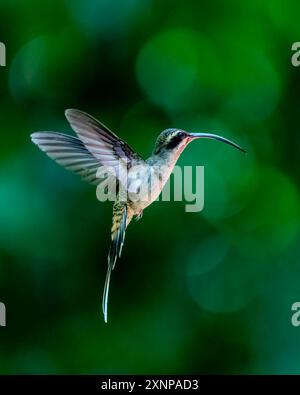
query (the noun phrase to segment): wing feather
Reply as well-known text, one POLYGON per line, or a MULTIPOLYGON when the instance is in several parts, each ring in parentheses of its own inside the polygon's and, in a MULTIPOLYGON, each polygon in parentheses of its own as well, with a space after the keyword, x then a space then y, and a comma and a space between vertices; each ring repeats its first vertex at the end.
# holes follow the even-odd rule
POLYGON ((127 188, 127 174, 128 170, 131 166, 135 165, 143 160, 136 152, 129 147, 129 145, 119 138, 104 125, 89 115, 81 111, 73 109, 66 110, 65 114, 71 126, 90 153, 96 158, 105 166, 111 169, 116 178, 120 181, 125 188, 127 188))
POLYGON ((44 152, 51 158, 61 165, 79 175, 85 180, 96 185, 102 180, 96 177, 98 169, 102 166, 99 160, 92 156, 83 143, 76 137, 66 135, 52 132, 36 132, 31 135, 32 141, 44 152))

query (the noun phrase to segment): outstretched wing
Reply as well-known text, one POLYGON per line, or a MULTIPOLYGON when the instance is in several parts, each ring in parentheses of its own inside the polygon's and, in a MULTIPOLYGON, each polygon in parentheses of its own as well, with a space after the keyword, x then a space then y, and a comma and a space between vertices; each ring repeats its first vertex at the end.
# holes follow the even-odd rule
POLYGON ((143 162, 143 159, 123 141, 105 126, 89 115, 81 111, 73 109, 67 109, 65 114, 71 126, 90 153, 97 159, 107 168, 111 169, 115 176, 122 185, 127 189, 127 174, 130 167, 142 162, 143 162))
POLYGON ((108 266, 106 278, 104 287, 102 307, 103 311, 104 317, 105 322, 107 322, 107 317, 108 297, 110 281, 111 273, 115 266, 117 258, 120 257, 124 241, 127 221, 127 207, 126 203, 120 202, 115 202, 113 209, 113 221, 111 231, 111 243, 109 252, 108 257, 108 266))
POLYGON ((90 153, 80 139, 75 137, 59 133, 51 132, 36 132, 31 135, 31 138, 34 143, 51 158, 61 165, 77 174, 87 181, 95 185, 97 185, 101 180, 97 176, 98 169, 102 166, 99 160, 90 153))

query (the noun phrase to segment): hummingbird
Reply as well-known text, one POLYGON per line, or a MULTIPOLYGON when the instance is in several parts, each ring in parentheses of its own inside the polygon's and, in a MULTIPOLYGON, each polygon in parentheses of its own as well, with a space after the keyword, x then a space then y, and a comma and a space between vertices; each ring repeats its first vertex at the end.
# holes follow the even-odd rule
POLYGON ((67 169, 77 174, 84 180, 101 188, 110 188, 113 184, 115 188, 111 232, 111 241, 108 256, 108 264, 102 300, 102 310, 105 322, 108 322, 108 298, 111 274, 117 260, 121 255, 126 229, 133 218, 141 219, 144 209, 157 199, 169 177, 179 157, 189 143, 197 139, 214 139, 230 145, 243 152, 247 152, 237 144, 221 136, 210 133, 194 133, 176 128, 170 128, 161 132, 156 140, 152 154, 146 161, 126 143, 104 125, 93 117, 86 113, 75 109, 66 109, 65 115, 71 127, 77 136, 54 132, 36 132, 30 135, 33 142, 52 159, 67 169), (105 174, 106 183, 104 185, 101 175, 105 174))

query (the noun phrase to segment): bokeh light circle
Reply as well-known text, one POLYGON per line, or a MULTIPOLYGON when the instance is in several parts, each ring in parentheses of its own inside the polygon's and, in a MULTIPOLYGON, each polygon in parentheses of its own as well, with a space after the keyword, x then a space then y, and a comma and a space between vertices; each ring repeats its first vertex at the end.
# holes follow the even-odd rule
POLYGON ((178 29, 172 29, 160 33, 150 39, 142 48, 137 58, 136 69, 137 78, 140 84, 150 99, 156 104, 168 110, 173 110, 185 107, 185 102, 193 90, 194 86, 197 81, 198 72, 201 65, 201 59, 197 34, 190 30, 178 29))
POLYGON ((28 42, 18 51, 12 61, 9 77, 9 86, 11 94, 16 101, 35 100, 54 100, 57 102, 72 97, 72 92, 76 91, 76 84, 75 77, 79 71, 78 68, 81 64, 80 60, 86 55, 84 40, 75 32, 71 31, 63 34, 53 35, 39 36, 28 42))

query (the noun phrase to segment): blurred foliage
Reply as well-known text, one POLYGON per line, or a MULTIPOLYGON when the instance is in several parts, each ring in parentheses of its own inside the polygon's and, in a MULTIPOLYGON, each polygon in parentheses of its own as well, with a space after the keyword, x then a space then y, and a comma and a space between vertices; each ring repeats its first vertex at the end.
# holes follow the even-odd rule
POLYGON ((40 1, 0 0, 0 40, 7 46, 7 67, 0 68, 1 139, 0 158, 0 301, 7 305, 7 327, 0 329, 0 373, 296 373, 300 373, 300 329, 291 326, 291 303, 300 300, 300 276, 299 127, 298 123, 300 70, 291 66, 291 44, 300 39, 299 2, 272 0, 241 2, 235 0, 211 2, 158 0, 76 0, 40 1), (110 235, 111 207, 109 203, 98 204, 95 190, 51 161, 30 142, 29 134, 40 129, 72 133, 63 115, 65 108, 80 108, 100 119, 145 157, 150 155, 156 137, 164 128, 175 127, 193 131, 213 131, 234 139, 248 150, 247 156, 216 142, 204 141, 192 143, 179 160, 180 165, 205 165, 205 209, 200 213, 185 213, 184 202, 157 202, 147 209, 142 220, 128 228, 123 255, 113 276, 110 297, 109 325, 104 325, 101 313, 101 301, 110 235))

